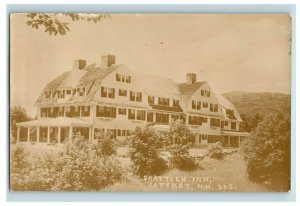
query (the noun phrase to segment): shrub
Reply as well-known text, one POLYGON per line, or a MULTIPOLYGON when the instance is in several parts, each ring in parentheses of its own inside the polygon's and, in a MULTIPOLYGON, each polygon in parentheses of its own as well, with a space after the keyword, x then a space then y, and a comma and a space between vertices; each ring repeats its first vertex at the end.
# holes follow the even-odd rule
POLYGON ((95 145, 97 147, 95 147, 97 154, 107 156, 115 155, 116 153, 116 146, 111 134, 102 132, 101 131, 96 133, 95 134, 97 141, 95 145))
POLYGON ((137 127, 134 132, 129 142, 129 155, 131 160, 133 164, 133 173, 141 177, 151 175, 157 175, 161 173, 166 169, 166 165, 164 160, 160 156, 159 150, 162 146, 160 143, 160 139, 156 132, 151 126, 144 127, 146 128, 137 127))
POLYGON ((217 142, 209 146, 208 152, 208 156, 211 158, 218 159, 218 160, 222 160, 224 156, 223 149, 221 142, 217 142))
POLYGON ((170 154, 169 161, 171 167, 173 167, 177 168, 181 170, 193 170, 197 168, 198 166, 195 158, 191 156, 190 155, 188 150, 190 147, 194 139, 194 135, 189 130, 184 122, 180 120, 176 120, 178 121, 172 121, 169 127, 169 130, 167 134, 167 143, 166 147, 170 154))
POLYGON ((53 186, 52 190, 69 191, 97 191, 122 179, 123 170, 119 162, 115 158, 101 155, 95 150, 94 151, 95 146, 91 146, 85 141, 83 137, 75 136, 76 137, 67 143, 67 147, 65 151, 58 160, 57 166, 60 171, 54 186, 53 186))
POLYGON ((266 116, 262 122, 261 121, 248 139, 242 146, 242 152, 247 163, 247 169, 250 180, 260 183, 263 183, 274 191, 288 191, 290 188, 290 169, 291 165, 290 160, 290 119, 284 119, 282 114, 272 115, 266 116))

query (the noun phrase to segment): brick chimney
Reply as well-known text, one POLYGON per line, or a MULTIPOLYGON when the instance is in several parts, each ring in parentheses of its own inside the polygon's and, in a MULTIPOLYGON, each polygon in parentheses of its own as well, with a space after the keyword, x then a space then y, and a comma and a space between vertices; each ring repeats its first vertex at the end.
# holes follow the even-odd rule
POLYGON ((194 73, 187 73, 186 76, 186 83, 187 85, 191 85, 195 83, 196 81, 196 74, 194 73))
POLYGON ((104 55, 106 56, 102 56, 102 68, 106 68, 111 66, 111 65, 115 64, 115 56, 113 55, 104 55))
POLYGON ((85 68, 86 64, 86 60, 80 59, 76 60, 74 60, 73 63, 73 69, 77 69, 81 70, 85 68))

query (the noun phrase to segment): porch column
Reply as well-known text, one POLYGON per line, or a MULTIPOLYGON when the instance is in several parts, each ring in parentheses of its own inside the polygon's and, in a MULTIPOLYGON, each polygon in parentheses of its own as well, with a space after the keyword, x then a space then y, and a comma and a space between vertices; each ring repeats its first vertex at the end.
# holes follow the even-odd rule
POLYGON ((41 142, 40 141, 40 127, 38 125, 37 130, 37 143, 41 142))
POLYGON ((58 130, 58 144, 62 143, 61 142, 61 127, 59 125, 58 130))
POLYGON ((228 137, 227 142, 228 147, 230 144, 230 136, 226 136, 228 137))
POLYGON ((27 129, 27 142, 30 142, 30 126, 28 126, 27 129))
POLYGON ((240 147, 240 138, 242 137, 238 136, 238 147, 240 147))
POLYGON ((91 143, 94 143, 94 129, 95 128, 91 127, 91 132, 90 133, 91 139, 91 143))
POLYGON ((89 142, 91 145, 92 141, 92 127, 89 127, 89 142))
POLYGON ((73 128, 74 127, 70 126, 69 137, 69 139, 72 139, 73 128))
POLYGON ((50 142, 50 127, 48 125, 47 130, 47 144, 51 143, 50 142))
POLYGON ((20 126, 17 126, 17 138, 16 142, 19 142, 20 138, 20 126))

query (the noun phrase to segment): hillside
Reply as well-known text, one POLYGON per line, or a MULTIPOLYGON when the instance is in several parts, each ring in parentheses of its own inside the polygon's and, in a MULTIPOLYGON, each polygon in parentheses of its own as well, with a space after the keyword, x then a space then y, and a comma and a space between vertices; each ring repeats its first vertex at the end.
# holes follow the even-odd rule
POLYGON ((263 116, 264 115, 270 113, 276 112, 277 111, 281 111, 284 115, 285 116, 290 116, 291 106, 291 97, 289 94, 275 93, 254 93, 238 91, 228 92, 222 95, 235 105, 237 109, 240 114, 245 114, 248 116, 252 114, 258 113, 263 116))

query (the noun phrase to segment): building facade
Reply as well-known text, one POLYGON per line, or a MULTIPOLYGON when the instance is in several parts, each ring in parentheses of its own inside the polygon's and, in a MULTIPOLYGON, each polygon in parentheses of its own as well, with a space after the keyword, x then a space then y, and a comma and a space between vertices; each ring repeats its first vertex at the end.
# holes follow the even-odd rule
POLYGON ((159 130, 167 132, 170 121, 179 119, 183 120, 195 135, 195 145, 206 144, 221 141, 224 146, 233 146, 238 147, 241 141, 248 133, 240 132, 240 125, 242 121, 235 107, 222 96, 215 93, 207 82, 197 82, 196 74, 190 72, 186 76, 186 82, 179 84, 169 78, 133 72, 125 65, 116 63, 114 55, 107 55, 102 57, 101 65, 92 64, 87 66, 85 60, 75 60, 72 69, 62 74, 47 84, 36 101, 37 113, 37 119, 32 121, 17 123, 17 142, 56 144, 61 144, 74 133, 80 132, 89 142, 93 142, 97 132, 103 131, 110 132, 117 141, 125 142, 133 130, 138 126, 144 126, 150 123, 159 130))

